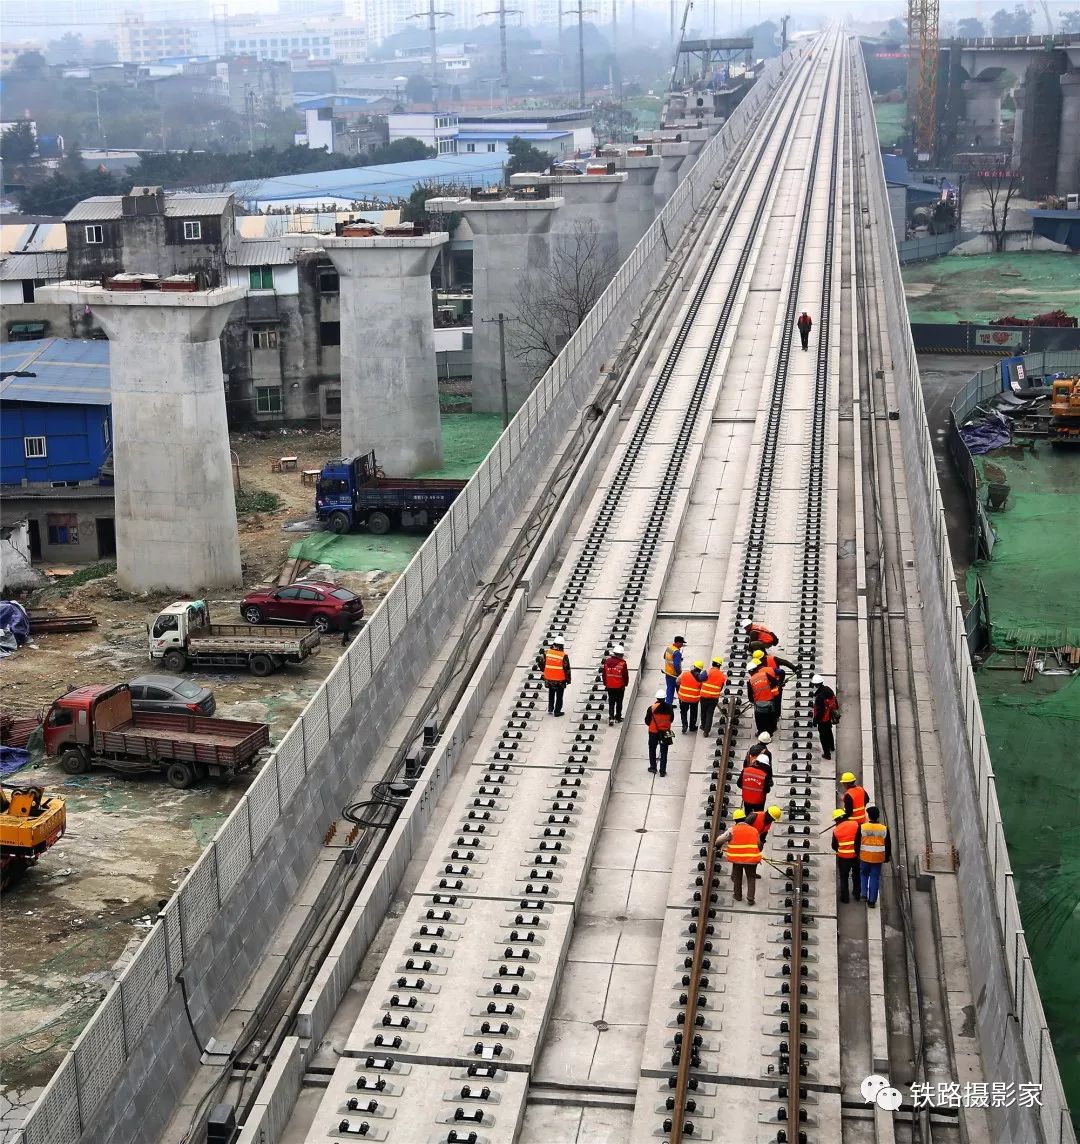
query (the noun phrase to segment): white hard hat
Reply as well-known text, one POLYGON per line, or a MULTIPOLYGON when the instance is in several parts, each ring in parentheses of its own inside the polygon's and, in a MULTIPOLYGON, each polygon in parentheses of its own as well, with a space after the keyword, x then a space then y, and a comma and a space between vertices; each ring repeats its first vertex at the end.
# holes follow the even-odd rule
POLYGON ((666 699, 666 690, 662 688, 657 690, 655 697, 657 699, 666 699))
POLYGON ((618 645, 615 645, 612 650, 612 654, 621 656, 625 654, 625 650, 622 644, 618 645))
POLYGON ((824 684, 824 677, 816 673, 812 678, 811 682, 816 685, 824 684))
POLYGON ((563 637, 559 636, 553 636, 550 641, 553 646, 564 647, 564 642, 563 637))
POLYGON ((771 743, 771 734, 766 731, 762 731, 758 737, 758 741, 762 743, 771 743))

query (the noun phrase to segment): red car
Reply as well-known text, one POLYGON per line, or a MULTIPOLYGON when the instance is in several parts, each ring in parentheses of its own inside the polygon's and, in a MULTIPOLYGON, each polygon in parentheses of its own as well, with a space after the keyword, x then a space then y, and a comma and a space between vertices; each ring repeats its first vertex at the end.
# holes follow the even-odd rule
POLYGON ((278 588, 257 589, 247 594, 240 603, 241 614, 248 623, 293 623, 313 626, 321 631, 346 630, 365 616, 362 599, 354 593, 330 582, 304 581, 278 588))

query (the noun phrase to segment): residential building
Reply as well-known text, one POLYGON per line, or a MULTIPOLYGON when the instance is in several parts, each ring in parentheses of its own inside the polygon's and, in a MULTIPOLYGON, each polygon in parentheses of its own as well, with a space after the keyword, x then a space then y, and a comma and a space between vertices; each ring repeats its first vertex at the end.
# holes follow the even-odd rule
POLYGON ((27 520, 27 545, 32 559, 81 564, 115 554, 115 528, 111 473, 112 449, 107 341, 50 339, 0 345, 0 361, 4 377, 0 384, 0 481, 5 520, 27 520))
POLYGON ((186 23, 162 21, 146 21, 143 16, 127 13, 116 27, 116 43, 118 59, 123 63, 147 64, 168 57, 195 55, 196 43, 190 26, 186 23))
POLYGON ((19 56, 28 52, 35 52, 42 53, 45 45, 36 41, 27 41, 19 42, 4 40, 0 42, 0 71, 7 71, 19 56))
POLYGON ((452 155, 457 154, 458 117, 456 113, 406 113, 404 114, 392 114, 387 117, 390 143, 402 138, 416 138, 429 147, 434 148, 439 156, 452 155))
POLYGON ((252 24, 231 23, 224 44, 226 54, 246 55, 262 60, 290 61, 295 60, 336 60, 346 63, 358 63, 367 59, 369 38, 367 26, 355 20, 302 20, 282 21, 268 18, 252 24))
POLYGON ((417 0, 348 0, 355 14, 364 20, 371 44, 378 44, 388 37, 402 31, 408 26, 415 25, 417 21, 409 19, 420 11, 421 7, 417 0))
POLYGON ((296 142, 315 148, 326 148, 330 153, 351 154, 362 154, 386 142, 385 119, 376 120, 373 115, 390 113, 395 105, 392 99, 334 94, 296 101, 295 107, 305 116, 305 130, 296 134, 296 142))

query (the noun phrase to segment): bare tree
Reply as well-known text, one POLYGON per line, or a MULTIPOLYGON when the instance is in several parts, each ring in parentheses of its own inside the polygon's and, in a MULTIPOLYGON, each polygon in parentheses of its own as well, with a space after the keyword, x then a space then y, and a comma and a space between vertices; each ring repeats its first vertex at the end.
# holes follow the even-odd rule
POLYGON ((980 186, 986 194, 990 215, 989 223, 993 239, 995 253, 1004 251, 1008 216, 1011 200, 1019 191, 1022 179, 1021 172, 1009 168, 978 170, 977 175, 980 186))
POLYGON ((557 237, 552 242, 550 262, 544 269, 529 270, 520 284, 513 299, 516 310, 515 320, 510 327, 509 340, 511 352, 539 376, 545 372, 584 319, 612 278, 615 269, 611 255, 603 249, 602 237, 596 224, 590 220, 578 220, 570 234, 557 237))

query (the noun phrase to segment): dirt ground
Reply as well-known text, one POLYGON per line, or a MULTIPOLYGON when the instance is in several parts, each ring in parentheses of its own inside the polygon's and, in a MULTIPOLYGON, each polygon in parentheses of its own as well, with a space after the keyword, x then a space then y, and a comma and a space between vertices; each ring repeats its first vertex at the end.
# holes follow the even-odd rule
MULTIPOLYGON (((62 793, 67 802, 68 832, 0 901, 0 945, 2 949, 3 1024, 0 1033, 0 1143, 6 1126, 19 1121, 115 978, 120 967, 246 788, 246 780, 176 792, 155 776, 128 778, 97 769, 84 776, 66 776, 54 762, 41 762, 14 775, 14 782, 40 782, 62 793)), ((128 596, 110 575, 69 588, 52 587, 29 602, 64 612, 91 612, 99 625, 89 632, 41 635, 0 664, 5 710, 27 715, 45 708, 70 685, 118 682, 157 668, 146 657, 146 625, 171 596, 128 596)), ((245 589, 276 579, 289 547, 300 534, 282 528, 309 515, 314 489, 301 483, 300 469, 317 467, 340 450, 337 433, 295 431, 233 436, 242 489, 276 493, 282 509, 239 518, 245 589), (286 454, 299 457, 297 473, 273 473, 269 462, 286 454)), ((273 742, 281 738, 342 653, 340 638, 330 635, 311 659, 262 680, 240 672, 188 673, 191 678, 214 689, 218 716, 267 721, 273 742)), ((327 576, 362 594, 369 613, 394 582, 394 574, 336 572, 327 576)), ((238 620, 239 590, 229 597, 208 592, 211 615, 238 620)))

